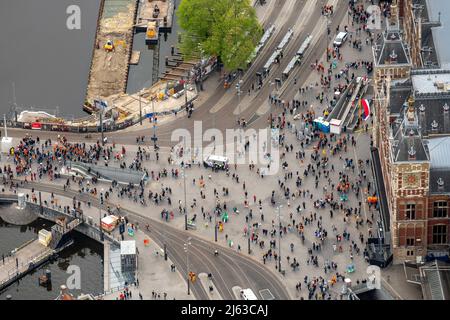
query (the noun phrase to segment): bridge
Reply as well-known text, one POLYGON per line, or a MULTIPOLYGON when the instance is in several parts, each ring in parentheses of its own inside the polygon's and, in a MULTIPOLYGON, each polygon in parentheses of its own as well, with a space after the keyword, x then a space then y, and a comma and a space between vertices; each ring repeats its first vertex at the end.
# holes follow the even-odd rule
MULTIPOLYGON (((97 240, 101 239, 101 235, 94 236, 95 232, 100 233, 98 229, 93 226, 86 227, 84 223, 84 219, 77 218, 71 215, 30 202, 25 202, 29 209, 39 217, 55 222, 51 229, 51 241, 47 244, 39 239, 34 239, 27 242, 18 248, 14 249, 9 255, 0 260, 0 291, 7 287, 30 272, 34 270, 51 259, 57 254, 69 246, 73 244, 73 240, 68 235, 72 230, 77 229, 81 232, 97 240), (94 227, 96 230, 89 230, 94 227), (83 229, 78 227, 83 225, 83 229)), ((0 194, 0 203, 12 203, 17 202, 17 195, 11 194, 0 194)))

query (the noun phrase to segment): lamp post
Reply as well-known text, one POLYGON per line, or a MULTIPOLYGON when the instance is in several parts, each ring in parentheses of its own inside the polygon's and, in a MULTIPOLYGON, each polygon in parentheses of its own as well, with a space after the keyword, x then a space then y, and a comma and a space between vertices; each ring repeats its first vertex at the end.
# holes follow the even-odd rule
MULTIPOLYGON (((184 192, 184 206, 185 224, 185 230, 188 230, 188 226, 187 211, 187 204, 186 185, 186 175, 185 170, 186 164, 183 159, 182 163, 183 165, 183 174, 184 192)), ((186 148, 186 140, 185 143, 185 148, 183 154, 183 156, 185 156, 186 148)))
MULTIPOLYGON (((248 240, 248 254, 251 254, 251 239, 250 224, 249 220, 248 220, 247 224, 248 240)), ((248 219, 250 219, 249 218, 247 215, 248 219)))
POLYGON ((328 52, 328 47, 331 30, 330 29, 330 25, 331 23, 329 18, 329 14, 326 14, 326 18, 327 22, 326 21, 327 29, 327 35, 325 36, 326 46, 326 60, 329 61, 328 52))
POLYGON ((140 90, 139 95, 139 114, 140 124, 142 127, 142 109, 141 100, 141 96, 142 92, 140 90))
POLYGON ((157 148, 157 144, 156 127, 156 115, 154 105, 154 98, 151 99, 152 105, 152 113, 153 131, 153 135, 152 139, 154 143, 154 149, 156 152, 157 148))
POLYGON ((191 237, 189 237, 188 236, 187 241, 184 245, 184 250, 186 253, 186 265, 187 287, 187 294, 190 295, 190 287, 189 262, 189 247, 191 244, 191 237))
POLYGON ((100 240, 103 241, 104 239, 104 237, 101 223, 102 217, 101 212, 102 200, 104 188, 103 190, 103 187, 100 191, 99 196, 99 224, 100 236, 100 240))
POLYGON ((237 84, 236 85, 238 100, 238 109, 237 124, 240 121, 241 111, 240 99, 242 91, 241 90, 241 84, 244 82, 240 79, 240 75, 239 77, 239 80, 237 84))
POLYGON ((279 205, 277 209, 278 211, 278 222, 279 226, 278 235, 278 270, 280 273, 282 272, 281 267, 281 223, 280 208, 283 206, 279 205))
POLYGON ((219 211, 219 202, 217 194, 216 196, 216 207, 214 211, 214 224, 215 238, 215 242, 219 241, 218 240, 218 231, 217 218, 217 214, 219 211))
POLYGON ((167 261, 168 259, 167 249, 166 232, 166 226, 163 220, 163 244, 164 256, 164 260, 167 261))
POLYGON ((104 136, 103 119, 103 110, 101 107, 100 112, 100 120, 101 134, 102 146, 104 146, 105 145, 104 136))

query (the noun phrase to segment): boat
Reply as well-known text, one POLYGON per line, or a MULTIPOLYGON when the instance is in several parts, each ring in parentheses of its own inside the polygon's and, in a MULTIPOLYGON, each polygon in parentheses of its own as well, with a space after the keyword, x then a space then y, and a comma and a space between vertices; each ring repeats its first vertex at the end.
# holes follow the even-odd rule
POLYGON ((159 29, 156 21, 149 21, 147 25, 146 37, 145 40, 147 45, 155 44, 158 42, 159 34, 158 36, 159 30, 159 29))

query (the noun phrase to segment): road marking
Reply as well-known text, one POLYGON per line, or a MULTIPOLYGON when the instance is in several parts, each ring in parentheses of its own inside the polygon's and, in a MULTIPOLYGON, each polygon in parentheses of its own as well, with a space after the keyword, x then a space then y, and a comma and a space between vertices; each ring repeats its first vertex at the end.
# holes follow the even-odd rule
POLYGON ((242 300, 241 295, 240 297, 240 293, 242 289, 240 286, 233 286, 232 289, 232 291, 235 296, 236 300, 242 300))
POLYGON ((261 296, 263 300, 274 300, 275 298, 269 289, 263 289, 259 291, 259 293, 261 296))
POLYGON ((199 273, 198 277, 202 285, 210 300, 223 300, 223 299, 217 289, 213 281, 209 279, 207 274, 205 273, 199 273), (213 286, 213 290, 211 292, 209 286, 213 286))

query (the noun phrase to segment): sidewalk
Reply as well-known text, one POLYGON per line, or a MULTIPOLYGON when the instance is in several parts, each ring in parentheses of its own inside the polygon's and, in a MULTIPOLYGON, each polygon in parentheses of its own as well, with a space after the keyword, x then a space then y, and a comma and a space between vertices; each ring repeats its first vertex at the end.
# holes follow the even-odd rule
MULTIPOLYGON (((186 285, 186 281, 178 271, 171 272, 170 267, 172 263, 169 258, 167 261, 164 260, 163 251, 156 243, 142 232, 138 230, 133 237, 126 235, 124 240, 135 240, 139 254, 138 255, 138 276, 139 284, 136 288, 133 284, 129 289, 132 293, 132 297, 126 300, 140 300, 140 293, 143 300, 192 300, 196 298, 192 294, 187 296, 186 285), (150 239, 149 245, 144 245, 144 239, 150 239)), ((120 294, 123 290, 104 296, 104 300, 118 300, 120 294)))

